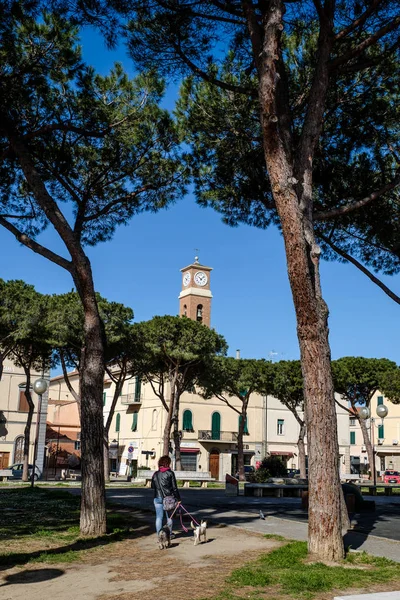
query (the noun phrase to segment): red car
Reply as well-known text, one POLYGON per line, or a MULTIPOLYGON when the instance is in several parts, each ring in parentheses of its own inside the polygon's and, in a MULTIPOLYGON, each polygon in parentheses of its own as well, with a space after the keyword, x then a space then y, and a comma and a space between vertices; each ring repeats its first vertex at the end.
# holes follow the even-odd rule
POLYGON ((384 483, 389 483, 400 484, 400 474, 398 471, 392 470, 385 470, 383 479, 384 483))

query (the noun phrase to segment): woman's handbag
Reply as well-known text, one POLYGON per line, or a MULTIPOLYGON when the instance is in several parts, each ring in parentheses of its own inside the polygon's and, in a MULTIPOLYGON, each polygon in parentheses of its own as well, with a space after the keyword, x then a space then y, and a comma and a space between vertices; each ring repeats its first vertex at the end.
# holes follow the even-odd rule
POLYGON ((168 495, 170 496, 165 496, 163 499, 163 506, 164 510, 169 511, 174 509, 176 505, 177 500, 173 497, 175 496, 168 495))

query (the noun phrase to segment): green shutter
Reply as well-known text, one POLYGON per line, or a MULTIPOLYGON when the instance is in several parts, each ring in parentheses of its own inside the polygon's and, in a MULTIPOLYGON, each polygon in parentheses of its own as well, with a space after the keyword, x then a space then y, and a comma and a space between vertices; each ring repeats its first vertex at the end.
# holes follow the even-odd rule
POLYGON ((116 432, 120 432, 120 423, 121 417, 119 413, 117 413, 116 418, 116 423, 115 430, 116 432))
POLYGON ((131 429, 133 432, 137 431, 138 418, 138 414, 139 413, 135 412, 133 414, 133 419, 131 429))
POLYGON ((384 436, 384 426, 383 424, 378 426, 378 438, 382 438, 383 440, 384 436))
POLYGON ((221 435, 220 426, 221 418, 219 413, 215 412, 212 416, 212 429, 211 436, 213 440, 219 440, 221 435))
MULTIPOLYGON (((245 435, 249 435, 248 426, 247 416, 246 418, 243 433, 245 435)), ((239 420, 238 427, 240 428, 241 423, 242 419, 242 415, 239 415, 239 420)))
POLYGON ((183 425, 182 429, 185 431, 193 431, 192 414, 193 413, 189 410, 185 410, 183 414, 183 425))
POLYGON ((350 433, 350 444, 353 445, 356 443, 356 433, 357 432, 353 431, 351 432, 350 433))
POLYGON ((383 396, 378 396, 377 399, 377 405, 380 406, 378 405, 383 405, 383 396))
POLYGON ((134 397, 135 402, 140 402, 141 400, 141 379, 140 377, 136 377, 135 390, 135 399, 134 397))
POLYGON ((106 392, 103 392, 103 406, 107 405, 106 404, 106 392))

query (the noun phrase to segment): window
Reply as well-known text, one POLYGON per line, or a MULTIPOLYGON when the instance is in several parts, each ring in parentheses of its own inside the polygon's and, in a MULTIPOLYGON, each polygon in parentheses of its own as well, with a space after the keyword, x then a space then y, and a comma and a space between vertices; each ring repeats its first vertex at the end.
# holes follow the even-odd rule
POLYGON ((384 437, 384 426, 383 424, 378 426, 378 438, 383 439, 384 437))
POLYGON ((158 413, 156 409, 154 409, 152 415, 152 427, 151 425, 152 430, 156 430, 157 429, 158 413))
POLYGON ((198 322, 202 322, 203 318, 203 306, 204 305, 200 304, 197 306, 196 315, 196 319, 198 322))
POLYGON ((120 432, 120 423, 121 417, 119 413, 117 413, 116 417, 116 421, 115 430, 116 432, 120 432))
POLYGON ((187 307, 186 303, 183 307, 183 315, 186 316, 187 316, 187 307))
POLYGON ((186 453, 186 452, 181 454, 181 460, 182 470, 185 471, 196 471, 197 469, 197 453, 186 453))
POLYGON ((107 405, 106 404, 106 392, 103 392, 103 406, 107 405))
MULTIPOLYGON (((245 421, 243 433, 245 435, 249 435, 248 426, 247 416, 245 421)), ((238 424, 238 428, 240 427, 242 419, 242 415, 239 415, 238 424)))
POLYGON ((136 377, 135 388, 135 396, 134 401, 136 402, 140 402, 141 400, 141 382, 142 384, 140 377, 136 377))
POLYGON ((350 427, 355 427, 356 425, 356 418, 354 417, 350 417, 349 422, 350 427))
POLYGON ((136 412, 133 413, 133 418, 132 422, 131 431, 135 432, 137 431, 138 419, 138 413, 136 412))
POLYGON ((18 436, 15 441, 14 444, 14 463, 18 463, 23 462, 23 456, 24 440, 24 436, 18 436))
POLYGON ((182 427, 183 431, 193 432, 194 431, 193 426, 192 414, 191 410, 185 410, 183 413, 183 423, 182 427))
POLYGON ((277 434, 280 435, 284 435, 284 420, 282 419, 278 419, 277 422, 277 434))
POLYGON ((221 420, 220 413, 216 412, 215 411, 212 415, 211 432, 211 438, 214 440, 219 440, 221 436, 221 428, 220 430, 221 420))
POLYGON ((74 445, 74 449, 76 450, 80 450, 81 448, 81 432, 77 432, 76 442, 75 440, 74 445))
POLYGON ((25 384, 21 384, 20 386, 19 384, 19 398, 18 411, 28 413, 29 411, 29 405, 25 392, 26 385, 25 384))
POLYGON ((351 445, 355 445, 356 443, 356 433, 355 431, 351 431, 350 434, 350 443, 351 445))
POLYGON ((378 396, 377 399, 377 405, 380 406, 378 405, 383 405, 383 396, 378 396))

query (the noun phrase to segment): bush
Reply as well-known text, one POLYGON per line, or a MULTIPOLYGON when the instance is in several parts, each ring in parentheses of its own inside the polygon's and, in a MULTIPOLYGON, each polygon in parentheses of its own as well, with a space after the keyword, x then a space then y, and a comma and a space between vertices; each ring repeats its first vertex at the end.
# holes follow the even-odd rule
POLYGON ((285 465, 279 457, 271 455, 263 459, 259 467, 255 472, 256 473, 250 475, 249 480, 255 483, 261 483, 272 477, 287 477, 287 469, 285 465))

